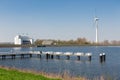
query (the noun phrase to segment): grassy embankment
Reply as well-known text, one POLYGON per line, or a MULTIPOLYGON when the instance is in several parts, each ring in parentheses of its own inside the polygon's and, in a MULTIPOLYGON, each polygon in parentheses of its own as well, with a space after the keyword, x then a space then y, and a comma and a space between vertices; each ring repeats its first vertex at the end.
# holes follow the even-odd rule
MULTIPOLYGON (((37 73, 33 71, 33 72, 25 70, 13 69, 14 68, 2 67, 0 65, 0 80, 92 80, 90 79, 88 79, 84 77, 72 77, 67 73, 65 72, 63 76, 59 75, 51 74, 42 73, 44 74, 37 73)), ((104 76, 99 76, 101 77, 96 77, 92 79, 94 80, 115 80, 110 77, 104 78, 104 76)))
POLYGON ((83 77, 73 77, 68 74, 70 73, 64 72, 64 74, 63 75, 57 74, 47 73, 43 72, 39 72, 28 70, 13 68, 10 67, 0 66, 0 80, 89 80, 87 78, 83 77))
POLYGON ((31 72, 24 72, 16 70, 3 68, 0 68, 0 80, 61 80, 59 79, 55 79, 44 77, 43 75, 30 73, 31 72))

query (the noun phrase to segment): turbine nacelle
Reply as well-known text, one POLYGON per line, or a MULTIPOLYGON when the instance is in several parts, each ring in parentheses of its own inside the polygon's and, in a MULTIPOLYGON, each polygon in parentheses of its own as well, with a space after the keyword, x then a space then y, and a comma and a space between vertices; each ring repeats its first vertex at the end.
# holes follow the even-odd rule
POLYGON ((96 17, 95 16, 94 21, 98 21, 100 19, 96 17))

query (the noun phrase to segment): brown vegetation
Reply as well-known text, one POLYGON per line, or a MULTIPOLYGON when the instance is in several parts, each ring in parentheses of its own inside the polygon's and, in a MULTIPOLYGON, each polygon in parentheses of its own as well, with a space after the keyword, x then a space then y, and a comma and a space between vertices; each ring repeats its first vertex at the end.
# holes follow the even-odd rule
MULTIPOLYGON (((68 71, 64 71, 64 73, 62 74, 46 73, 46 72, 31 70, 23 69, 14 68, 12 67, 0 66, 0 68, 8 70, 16 70, 20 72, 27 73, 31 73, 36 75, 40 75, 44 76, 48 78, 54 78, 62 80, 91 80, 91 79, 90 79, 86 77, 82 77, 78 76, 80 77, 76 77, 70 76, 70 75, 68 71)), ((97 77, 97 76, 92 79, 92 80, 112 80, 112 78, 105 76, 106 77, 102 76, 97 77)))
MULTIPOLYGON (((95 45, 100 46, 119 46, 120 45, 120 41, 112 40, 114 41, 105 40, 96 44, 95 42, 92 42, 85 38, 78 38, 75 40, 52 40, 55 44, 53 45, 59 45, 57 46, 66 45, 90 45, 93 46, 91 45, 95 46, 93 45, 97 46, 95 45)), ((36 45, 42 45, 42 42, 45 40, 37 39, 35 42, 36 45)))
POLYGON ((83 77, 74 77, 70 76, 68 72, 66 70, 61 76, 60 74, 46 73, 41 71, 37 71, 24 69, 12 68, 14 67, 10 68, 12 67, 0 66, 0 68, 8 70, 16 70, 20 72, 28 73, 32 73, 38 75, 42 75, 49 78, 54 78, 64 80, 89 80, 83 77))

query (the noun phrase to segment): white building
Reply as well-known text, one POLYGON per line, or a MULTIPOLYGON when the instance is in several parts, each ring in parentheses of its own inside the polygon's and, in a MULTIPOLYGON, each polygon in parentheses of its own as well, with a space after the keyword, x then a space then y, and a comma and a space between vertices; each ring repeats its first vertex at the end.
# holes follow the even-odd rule
POLYGON ((33 42, 34 42, 32 38, 27 37, 29 36, 24 36, 18 35, 16 37, 15 35, 14 42, 15 46, 16 45, 29 44, 33 44, 33 42))

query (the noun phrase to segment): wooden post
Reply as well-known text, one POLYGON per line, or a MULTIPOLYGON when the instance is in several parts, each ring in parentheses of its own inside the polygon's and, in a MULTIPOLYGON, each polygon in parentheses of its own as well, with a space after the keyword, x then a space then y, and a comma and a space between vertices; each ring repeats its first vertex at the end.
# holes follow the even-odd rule
POLYGON ((53 53, 51 56, 51 59, 55 58, 54 57, 53 53))
POLYGON ((101 54, 99 56, 101 64, 103 61, 103 55, 101 54))
POLYGON ((11 55, 12 57, 12 59, 15 59, 15 54, 11 55))
POLYGON ((88 56, 89 60, 90 62, 91 60, 91 55, 88 56))
POLYGON ((32 56, 32 54, 30 54, 30 59, 32 56))
POLYGON ((6 55, 2 55, 2 59, 5 59, 6 57, 6 55))
POLYGON ((24 58, 24 54, 21 54, 21 59, 24 58))
POLYGON ((80 56, 77 56, 77 60, 80 60, 80 56))
POLYGON ((47 52, 46 57, 46 59, 48 59, 48 55, 49 56, 47 52))
POLYGON ((103 60, 105 63, 106 59, 106 55, 107 54, 103 53, 103 60))
POLYGON ((68 56, 67 54, 67 60, 71 59, 70 58, 69 54, 68 56))
POLYGON ((39 54, 39 58, 41 58, 41 54, 39 54))

